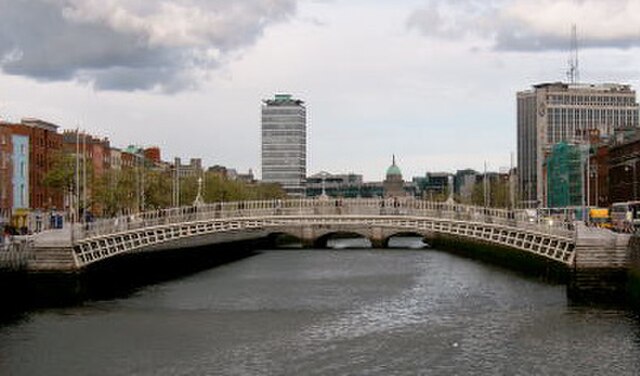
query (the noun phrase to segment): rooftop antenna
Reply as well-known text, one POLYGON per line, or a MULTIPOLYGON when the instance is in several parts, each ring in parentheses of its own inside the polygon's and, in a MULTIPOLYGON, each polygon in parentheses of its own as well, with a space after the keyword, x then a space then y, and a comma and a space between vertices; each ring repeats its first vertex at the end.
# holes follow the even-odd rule
POLYGON ((568 61, 569 68, 567 72, 566 72, 569 83, 574 84, 579 82, 579 70, 578 49, 577 36, 576 25, 573 23, 572 27, 569 58, 568 61))

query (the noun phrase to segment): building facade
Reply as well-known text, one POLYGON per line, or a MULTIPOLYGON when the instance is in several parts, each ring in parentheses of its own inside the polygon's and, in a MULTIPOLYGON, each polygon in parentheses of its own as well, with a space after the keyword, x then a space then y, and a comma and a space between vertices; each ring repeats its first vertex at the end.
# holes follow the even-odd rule
POLYGON ((404 188, 404 182, 401 171, 395 162, 395 155, 392 159, 392 164, 387 170, 385 179, 383 183, 384 191, 384 197, 387 198, 398 197, 402 197, 406 196, 404 188))
POLYGON ((12 155, 13 151, 12 144, 12 135, 9 127, 1 123, 0 124, 0 224, 9 222, 11 213, 12 203, 12 176, 13 172, 12 155))
POLYGON ((427 172, 424 177, 414 177, 413 180, 417 187, 421 197, 433 201, 441 201, 447 198, 451 192, 450 191, 450 184, 452 177, 451 173, 441 172, 427 172))
POLYGON ((30 208, 29 193, 29 185, 30 181, 29 176, 29 160, 29 136, 24 134, 13 134, 12 137, 13 150, 12 159, 13 164, 12 181, 12 198, 13 196, 12 210, 21 209, 26 210, 30 208))
POLYGON ((466 169, 464 170, 459 170, 455 173, 454 178, 454 194, 460 202, 465 203, 470 203, 472 199, 473 190, 476 183, 476 177, 480 174, 476 171, 471 169, 466 169))
POLYGON ((158 164, 162 161, 161 158, 161 151, 159 147, 157 146, 152 146, 144 149, 144 153, 145 159, 149 161, 154 164, 158 164))
POLYGON ((303 101, 286 94, 276 94, 274 99, 263 100, 261 119, 262 131, 261 141, 262 181, 266 183, 279 183, 289 196, 300 197, 305 196, 306 170, 306 108, 303 101))
POLYGON ((112 147, 110 150, 110 166, 112 170, 116 171, 120 171, 122 168, 122 153, 121 149, 112 147))
POLYGON ((188 164, 182 164, 181 158, 176 157, 174 160, 173 170, 174 174, 177 172, 178 178, 194 177, 198 177, 202 176, 204 170, 203 169, 202 162, 201 158, 191 158, 188 164))
POLYGON ((640 200, 640 136, 638 138, 611 145, 608 152, 609 172, 609 194, 611 203, 631 201, 636 201, 640 200))
POLYGON ((362 190, 364 182, 363 181, 363 176, 359 174, 332 174, 325 172, 321 172, 308 177, 306 183, 306 197, 316 197, 320 196, 324 193, 330 197, 336 197, 349 198, 364 197, 362 190))
POLYGON ((28 160, 29 167, 28 172, 29 176, 28 183, 28 206, 32 209, 46 211, 57 209, 58 210, 63 210, 63 192, 46 186, 45 181, 48 172, 52 170, 56 159, 62 154, 63 140, 62 134, 58 133, 58 125, 37 119, 29 118, 25 118, 19 123, 8 124, 13 134, 27 136, 29 141, 28 150, 29 155, 28 160))
POLYGON ((519 194, 522 206, 529 207, 543 206, 547 204, 547 185, 543 169, 546 158, 554 144, 564 141, 572 143, 587 142, 589 133, 595 129, 603 137, 612 136, 615 130, 629 128, 638 128, 638 105, 635 92, 629 85, 615 84, 584 84, 544 83, 536 85, 530 90, 517 92, 517 125, 518 181, 519 194))

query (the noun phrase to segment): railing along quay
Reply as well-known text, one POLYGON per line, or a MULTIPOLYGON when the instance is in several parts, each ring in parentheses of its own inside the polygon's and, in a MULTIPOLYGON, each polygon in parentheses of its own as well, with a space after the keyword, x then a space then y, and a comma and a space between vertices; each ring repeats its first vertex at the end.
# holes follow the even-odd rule
POLYGON ((255 218, 293 216, 394 216, 428 218, 475 223, 487 223, 569 238, 575 237, 575 229, 571 221, 546 219, 530 217, 524 210, 511 210, 435 202, 413 199, 348 199, 316 198, 314 199, 293 199, 231 202, 221 202, 195 206, 188 206, 148 211, 130 215, 124 215, 113 218, 101 219, 86 224, 84 228, 74 234, 74 239, 78 241, 89 238, 120 233, 132 230, 187 222, 219 220, 234 218, 255 218))

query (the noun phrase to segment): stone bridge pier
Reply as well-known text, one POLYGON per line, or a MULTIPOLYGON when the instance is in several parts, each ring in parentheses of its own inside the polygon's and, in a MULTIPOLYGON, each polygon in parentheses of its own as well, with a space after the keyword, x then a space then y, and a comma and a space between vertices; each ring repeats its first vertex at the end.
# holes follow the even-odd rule
POLYGON ((274 229, 274 233, 280 233, 299 238, 304 248, 326 248, 328 240, 332 237, 338 235, 350 235, 359 236, 369 240, 372 244, 372 248, 387 248, 390 237, 401 235, 410 235, 422 237, 424 239, 431 239, 435 236, 433 232, 424 230, 411 230, 372 225, 368 226, 345 224, 307 224, 298 226, 285 226, 274 229))

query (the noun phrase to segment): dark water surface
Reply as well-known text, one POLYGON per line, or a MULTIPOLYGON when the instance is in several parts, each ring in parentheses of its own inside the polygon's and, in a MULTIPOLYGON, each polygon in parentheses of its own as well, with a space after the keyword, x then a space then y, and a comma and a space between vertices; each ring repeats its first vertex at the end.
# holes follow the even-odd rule
POLYGON ((565 286, 545 283, 491 266, 434 250, 353 250, 331 251, 288 250, 263 252, 255 256, 170 281, 149 285, 124 296, 107 300, 90 300, 64 308, 49 308, 32 311, 0 326, 0 375, 636 375, 640 374, 640 320, 627 310, 609 307, 574 306, 566 298, 565 286))

